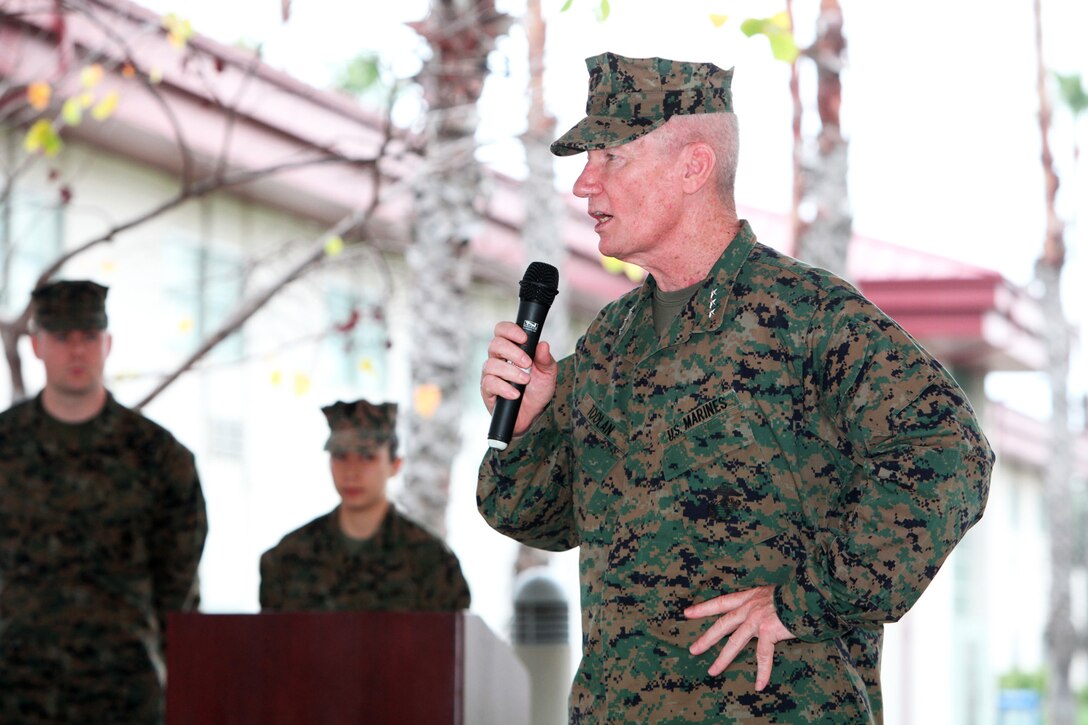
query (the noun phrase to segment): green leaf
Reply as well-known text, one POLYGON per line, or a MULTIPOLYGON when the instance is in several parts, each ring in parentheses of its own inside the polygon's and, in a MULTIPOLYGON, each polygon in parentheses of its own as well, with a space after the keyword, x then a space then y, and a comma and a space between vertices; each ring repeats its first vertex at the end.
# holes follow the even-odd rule
POLYGON ((774 59, 790 63, 794 62, 800 53, 790 27, 788 13, 783 12, 767 18, 750 18, 741 22, 741 31, 748 37, 762 35, 767 37, 774 59))
POLYGON ((764 29, 768 20, 765 19, 749 18, 742 21, 740 26, 741 30, 747 37, 751 37, 757 34, 764 34, 764 29))
POLYGON ((599 20, 603 22, 605 20, 609 17, 610 11, 610 4, 609 0, 601 0, 598 15, 599 20))
POLYGON ((791 33, 780 33, 773 35, 768 35, 773 57, 777 60, 783 61, 787 63, 793 63, 799 55, 799 50, 791 33))
POLYGON ((1085 88, 1082 77, 1079 73, 1067 75, 1055 72, 1053 73, 1058 85, 1059 95, 1064 102, 1076 116, 1088 109, 1088 92, 1085 88))
POLYGON ((361 95, 379 84, 380 78, 379 58, 377 54, 369 53, 364 53, 353 57, 339 73, 336 83, 336 87, 341 90, 354 95, 361 95))
POLYGON ((573 0, 566 0, 565 4, 564 4, 560 10, 560 12, 565 12, 569 10, 573 3, 573 0))
POLYGON ((24 148, 30 153, 36 153, 40 151, 49 157, 54 157, 62 149, 63 144, 56 130, 50 121, 43 119, 39 119, 29 129, 24 139, 24 148))

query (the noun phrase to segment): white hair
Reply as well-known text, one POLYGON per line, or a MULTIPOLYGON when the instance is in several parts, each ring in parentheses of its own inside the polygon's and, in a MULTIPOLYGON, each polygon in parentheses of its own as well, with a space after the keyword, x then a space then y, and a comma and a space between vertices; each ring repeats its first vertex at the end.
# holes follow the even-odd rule
POLYGON ((666 123, 657 129, 655 133, 664 150, 670 153, 678 152, 681 147, 691 142, 705 142, 713 148, 717 157, 717 188, 723 200, 731 200, 733 196, 739 153, 739 125, 736 114, 725 112, 715 113, 681 114, 672 116, 666 123))

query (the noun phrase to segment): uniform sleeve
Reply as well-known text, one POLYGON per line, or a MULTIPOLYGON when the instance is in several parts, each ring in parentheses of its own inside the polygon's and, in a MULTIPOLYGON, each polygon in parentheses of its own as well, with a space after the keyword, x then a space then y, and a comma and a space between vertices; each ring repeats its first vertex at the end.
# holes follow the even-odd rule
POLYGON ((478 509, 489 525, 501 533, 529 546, 552 551, 563 551, 579 545, 572 500, 572 457, 569 398, 574 367, 573 356, 560 361, 556 397, 522 436, 515 438, 505 450, 489 449, 480 466, 477 493, 478 509))
POLYGON ((850 465, 842 467, 838 490, 810 540, 796 539, 799 563, 796 580, 777 589, 778 614, 788 629, 801 639, 817 640, 837 636, 852 628, 896 621, 911 608, 966 531, 981 518, 988 494, 993 455, 966 397, 947 372, 894 323, 861 299, 850 299, 813 326, 810 366, 817 392, 813 404, 838 434, 838 448, 850 465))
POLYGON ((160 627, 164 627, 166 612, 196 609, 200 603, 198 569, 207 533, 206 509, 200 481, 192 454, 174 440, 165 450, 160 464, 161 494, 156 504, 156 513, 151 535, 151 560, 154 604, 160 627))
POLYGON ((464 576, 457 556, 444 545, 440 545, 437 553, 439 561, 436 571, 438 580, 432 590, 434 596, 433 609, 440 611, 456 611, 468 609, 471 603, 471 598, 469 588, 464 576))
POLYGON ((283 579, 279 571, 278 562, 273 551, 269 550, 262 554, 259 564, 260 577, 259 596, 261 611, 282 611, 284 602, 282 583, 283 579))

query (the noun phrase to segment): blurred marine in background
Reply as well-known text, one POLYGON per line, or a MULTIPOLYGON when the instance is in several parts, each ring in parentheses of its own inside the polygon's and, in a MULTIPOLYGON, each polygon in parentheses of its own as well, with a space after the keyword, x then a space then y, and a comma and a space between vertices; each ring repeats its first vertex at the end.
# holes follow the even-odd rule
POLYGON ((38 396, 0 413, 0 723, 160 723, 163 718, 164 637, 167 611, 194 609, 199 603, 197 572, 207 532, 205 505, 193 455, 162 427, 116 402, 104 386, 102 371, 111 346, 105 304, 107 288, 89 281, 56 281, 33 292, 32 346, 45 368, 46 385, 38 396))
POLYGON ((331 430, 325 448, 330 453, 331 477, 342 502, 333 510, 286 535, 278 545, 263 554, 260 561, 260 600, 262 611, 338 610, 342 611, 393 610, 459 610, 469 608, 470 594, 458 560, 445 543, 397 511, 386 496, 387 483, 401 468, 396 431, 397 405, 392 403, 375 404, 361 400, 353 402, 341 402, 322 408, 331 430))

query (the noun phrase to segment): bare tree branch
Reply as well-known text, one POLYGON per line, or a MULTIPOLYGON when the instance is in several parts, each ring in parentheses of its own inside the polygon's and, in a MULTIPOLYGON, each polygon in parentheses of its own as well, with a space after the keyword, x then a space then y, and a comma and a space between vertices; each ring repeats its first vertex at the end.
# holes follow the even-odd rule
MULTIPOLYGON (((248 299, 186 359, 180 363, 176 369, 165 377, 152 391, 134 406, 137 411, 147 405, 172 383, 190 369, 220 343, 239 329, 280 291, 303 275, 308 270, 326 256, 325 242, 329 237, 340 236, 355 228, 362 226, 372 215, 381 200, 381 175, 377 163, 371 163, 371 169, 374 187, 374 193, 368 206, 348 215, 315 241, 312 249, 305 256, 257 295, 248 299)), ((390 130, 387 126, 385 139, 376 158, 382 158, 391 139, 390 130)))

